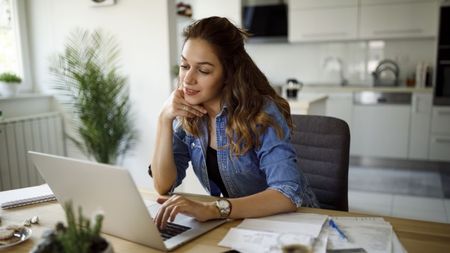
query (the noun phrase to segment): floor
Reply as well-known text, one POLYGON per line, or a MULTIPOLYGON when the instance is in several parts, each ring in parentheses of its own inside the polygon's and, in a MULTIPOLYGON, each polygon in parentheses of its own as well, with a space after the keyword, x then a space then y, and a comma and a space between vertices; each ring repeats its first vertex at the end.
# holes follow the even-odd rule
POLYGON ((351 161, 351 165, 349 171, 349 208, 351 211, 430 221, 450 223, 450 164, 422 163, 389 162, 371 162, 351 161))

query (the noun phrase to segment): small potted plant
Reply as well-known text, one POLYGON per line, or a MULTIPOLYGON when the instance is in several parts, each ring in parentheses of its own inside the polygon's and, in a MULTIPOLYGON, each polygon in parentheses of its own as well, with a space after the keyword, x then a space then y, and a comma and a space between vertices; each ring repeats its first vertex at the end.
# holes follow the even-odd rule
POLYGON ((0 84, 4 87, 6 87, 3 90, 5 94, 5 96, 14 96, 17 94, 18 86, 21 82, 22 81, 20 77, 17 75, 11 72, 5 72, 0 74, 0 84))
POLYGON ((47 231, 43 233, 43 238, 31 251, 31 253, 113 253, 112 245, 105 240, 100 234, 103 219, 103 215, 99 214, 95 216, 95 221, 92 226, 90 220, 85 218, 82 214, 82 210, 79 206, 78 212, 78 216, 76 216, 73 210, 72 204, 69 202, 64 205, 64 209, 67 221, 67 225, 64 225, 61 221, 56 224, 55 229, 47 231))

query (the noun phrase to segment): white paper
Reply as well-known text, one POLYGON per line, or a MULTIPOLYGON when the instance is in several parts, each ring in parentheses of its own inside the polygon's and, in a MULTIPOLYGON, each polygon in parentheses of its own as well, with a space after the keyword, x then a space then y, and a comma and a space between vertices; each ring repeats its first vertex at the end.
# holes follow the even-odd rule
POLYGON ((400 242, 395 232, 393 232, 392 245, 392 252, 395 253, 407 253, 407 251, 400 242))
POLYGON ((326 253, 327 239, 328 235, 326 231, 322 230, 319 236, 315 241, 313 238, 306 235, 296 234, 289 234, 285 233, 283 234, 270 232, 250 230, 238 228, 231 228, 225 237, 219 242, 219 246, 229 247, 237 250, 241 252, 274 253, 282 253, 283 238, 287 235, 293 239, 293 244, 300 244, 312 248, 314 253, 326 253))
POLYGON ((42 196, 53 194, 53 193, 47 184, 42 184, 42 185, 30 187, 11 190, 5 191, 1 191, 0 194, 0 204, 7 202, 12 201, 20 200, 30 198, 42 196))
POLYGON ((254 219, 246 219, 237 227, 230 230, 219 245, 229 247, 244 252, 260 252, 281 253, 282 249, 283 241, 287 238, 293 242, 312 248, 315 253, 326 253, 326 248, 328 235, 327 231, 322 231, 322 227, 329 216, 324 215, 305 213, 288 213, 254 219))
POLYGON ((337 232, 333 229, 327 226, 329 232, 327 249, 363 248, 369 253, 388 253, 392 252, 392 241, 393 233, 392 226, 382 218, 362 217, 333 217, 333 219, 348 237, 349 241, 341 239, 337 232))
POLYGON ((242 252, 256 253, 269 252, 276 250, 277 239, 280 234, 270 232, 258 231, 244 229, 238 228, 231 228, 223 239, 219 242, 219 246, 229 247, 238 250, 242 252))
POLYGON ((290 213, 286 214, 282 214, 265 217, 261 218, 253 219, 245 219, 237 228, 261 231, 265 231, 279 233, 292 233, 308 235, 315 238, 319 236, 320 232, 325 221, 327 220, 328 216, 324 215, 307 213, 290 213))
POLYGON ((322 229, 320 233, 318 238, 315 241, 313 247, 313 252, 316 253, 326 253, 328 241, 328 230, 326 229, 322 229))

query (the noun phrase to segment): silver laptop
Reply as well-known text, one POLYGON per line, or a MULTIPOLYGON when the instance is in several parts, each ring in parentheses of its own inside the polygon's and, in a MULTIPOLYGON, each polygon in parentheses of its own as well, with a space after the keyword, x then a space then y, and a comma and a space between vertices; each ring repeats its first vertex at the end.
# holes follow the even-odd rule
POLYGON ((226 221, 218 220, 206 222, 199 222, 192 218, 180 213, 166 231, 159 231, 153 219, 160 205, 155 202, 145 204, 128 170, 113 166, 29 151, 29 155, 40 173, 55 195, 61 205, 70 199, 75 207, 82 206, 84 214, 88 216, 100 212, 104 214, 104 218, 102 232, 161 250, 171 250, 202 234, 208 232, 226 221))

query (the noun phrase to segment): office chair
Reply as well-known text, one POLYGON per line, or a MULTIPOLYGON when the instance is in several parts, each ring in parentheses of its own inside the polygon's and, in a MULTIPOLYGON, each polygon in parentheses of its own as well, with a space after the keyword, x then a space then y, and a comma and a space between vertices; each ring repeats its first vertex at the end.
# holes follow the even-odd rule
POLYGON ((292 142, 296 150, 298 158, 297 162, 308 180, 319 202, 321 208, 344 211, 348 211, 348 179, 349 159, 350 137, 350 131, 346 122, 336 118, 324 116, 306 115, 292 115, 294 127, 293 131, 292 142))

